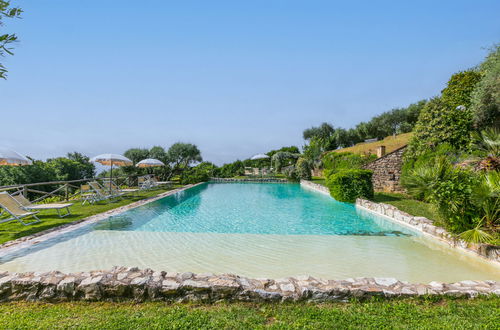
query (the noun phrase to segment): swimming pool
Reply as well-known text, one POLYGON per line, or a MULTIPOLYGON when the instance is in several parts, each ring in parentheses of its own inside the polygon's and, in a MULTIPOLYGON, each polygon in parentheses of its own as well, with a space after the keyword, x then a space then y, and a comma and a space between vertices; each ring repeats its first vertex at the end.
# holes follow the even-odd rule
POLYGON ((231 183, 227 184, 203 184, 41 243, 29 248, 0 257, 0 270, 20 271, 40 271, 59 270, 65 272, 106 269, 116 265, 146 267, 157 270, 223 273, 234 273, 247 276, 276 278, 306 274, 323 278, 338 279, 353 277, 392 277, 413 282, 444 281, 448 282, 467 279, 500 279, 499 270, 486 262, 464 254, 432 241, 407 228, 371 213, 357 209, 354 205, 338 202, 325 195, 303 188, 299 184, 257 183, 231 183))

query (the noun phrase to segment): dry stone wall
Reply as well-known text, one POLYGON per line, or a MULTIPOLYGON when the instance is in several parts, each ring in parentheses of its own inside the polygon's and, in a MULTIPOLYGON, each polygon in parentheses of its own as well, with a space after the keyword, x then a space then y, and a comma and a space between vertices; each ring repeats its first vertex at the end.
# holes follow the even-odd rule
POLYGON ((400 182, 403 154, 406 147, 402 147, 366 165, 364 168, 373 171, 372 182, 375 191, 395 192, 403 192, 405 191, 400 182))
POLYGON ((108 271, 97 271, 66 274, 60 272, 36 273, 16 273, 0 272, 0 301, 37 301, 56 302, 81 300, 92 301, 138 301, 198 302, 237 301, 247 301, 256 302, 273 301, 277 302, 294 301, 324 302, 329 301, 346 301, 351 298, 364 299, 375 296, 390 298, 403 297, 413 297, 423 295, 435 295, 457 297, 476 297, 480 295, 500 294, 500 283, 495 281, 463 281, 449 284, 437 282, 426 284, 412 284, 391 278, 351 278, 344 280, 325 280, 307 276, 292 277, 274 280, 270 279, 253 279, 230 274, 220 275, 166 272, 134 268, 116 267, 108 271))

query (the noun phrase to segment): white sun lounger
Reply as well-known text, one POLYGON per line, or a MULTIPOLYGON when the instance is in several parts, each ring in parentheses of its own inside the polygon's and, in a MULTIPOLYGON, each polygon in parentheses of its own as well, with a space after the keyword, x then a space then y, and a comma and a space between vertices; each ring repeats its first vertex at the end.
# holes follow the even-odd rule
POLYGON ((0 223, 2 223, 14 220, 20 221, 19 222, 24 225, 29 225, 40 222, 40 219, 36 215, 39 211, 31 212, 26 210, 22 208, 14 198, 6 192, 0 192, 0 207, 12 216, 8 219, 0 220, 0 223), (37 220, 27 223, 22 220, 28 217, 32 217, 37 220))
POLYGON ((69 207, 73 205, 73 203, 61 203, 39 204, 34 204, 24 197, 24 196, 20 194, 15 196, 12 196, 20 205, 23 209, 30 211, 33 210, 56 210, 60 218, 62 218, 72 214, 71 213, 69 207), (66 214, 61 214, 62 209, 66 210, 66 214))

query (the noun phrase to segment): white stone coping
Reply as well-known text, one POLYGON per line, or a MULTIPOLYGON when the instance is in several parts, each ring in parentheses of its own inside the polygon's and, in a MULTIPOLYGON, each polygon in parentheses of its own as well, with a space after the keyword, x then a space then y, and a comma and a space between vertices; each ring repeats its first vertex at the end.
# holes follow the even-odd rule
POLYGON ((315 191, 326 195, 330 196, 330 193, 328 188, 320 184, 315 183, 307 180, 301 180, 300 183, 301 186, 315 191))
POLYGON ((205 183, 204 182, 192 185, 189 185, 162 193, 155 196, 143 199, 108 211, 87 217, 82 219, 37 233, 4 243, 0 245, 0 257, 24 249, 28 248, 34 245, 54 238, 60 235, 65 234, 89 225, 138 207, 145 205, 163 198, 189 189, 205 183))

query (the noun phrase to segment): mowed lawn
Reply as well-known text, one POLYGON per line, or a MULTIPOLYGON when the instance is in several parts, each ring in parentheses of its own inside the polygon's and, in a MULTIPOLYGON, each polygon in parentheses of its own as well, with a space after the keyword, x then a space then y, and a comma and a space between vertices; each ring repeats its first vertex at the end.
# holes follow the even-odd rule
POLYGON ((102 329, 139 329, 143 328, 170 329, 257 329, 261 328, 342 329, 350 328, 363 329, 397 328, 402 329, 498 329, 500 322, 500 297, 490 297, 471 300, 427 300, 423 299, 319 304, 295 303, 278 304, 264 303, 225 303, 210 305, 203 305, 152 303, 120 303, 78 302, 53 304, 39 303, 0 303, 0 323, 2 328, 15 329, 44 329, 67 328, 102 329))
MULTIPOLYGON (((159 194, 176 188, 181 186, 177 186, 172 188, 161 188, 149 190, 145 190, 124 196, 120 199, 115 199, 108 201, 104 201, 94 204, 88 204, 82 205, 81 201, 70 201, 74 203, 70 208, 72 215, 60 219, 55 210, 49 210, 40 212, 37 216, 41 219, 41 222, 28 226, 24 226, 16 220, 0 224, 0 244, 58 226, 69 223, 125 205, 147 198, 155 196, 159 194)), ((8 215, 4 212, 0 219, 7 218, 8 215)), ((61 213, 65 213, 64 209, 61 213)), ((31 219, 27 219, 29 222, 31 219)))
POLYGON ((438 213, 436 209, 431 204, 416 200, 402 194, 392 193, 388 193, 376 192, 372 200, 378 203, 383 203, 392 205, 396 207, 400 210, 405 212, 411 215, 416 216, 425 217, 431 220, 434 220, 436 224, 440 224, 440 218, 438 213))
MULTIPOLYGON (((414 216, 418 216, 425 217, 431 220, 434 220, 436 224, 440 225, 440 217, 437 211, 431 204, 413 199, 407 195, 395 193, 375 192, 374 196, 371 200, 378 203, 383 203, 392 205, 396 207, 400 210, 414 216)), ((311 181, 322 185, 326 186, 326 179, 318 177, 313 177, 311 181)))

